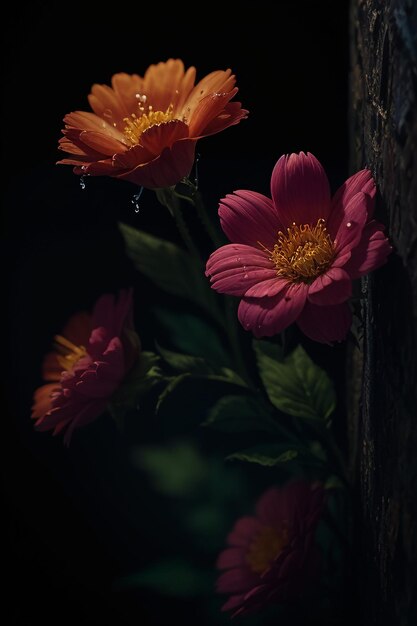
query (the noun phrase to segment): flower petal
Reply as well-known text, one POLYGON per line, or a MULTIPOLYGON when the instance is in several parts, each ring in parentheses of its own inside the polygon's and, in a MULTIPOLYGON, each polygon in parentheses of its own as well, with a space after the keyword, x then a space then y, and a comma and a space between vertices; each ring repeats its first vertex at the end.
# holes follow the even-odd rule
POLYGON ((249 288, 262 281, 276 277, 276 272, 271 262, 264 252, 253 247, 241 244, 229 244, 218 249, 212 253, 207 262, 206 269, 206 276, 210 277, 212 288, 221 293, 226 293, 230 295, 240 296, 244 295, 249 288))
POLYGON ((277 232, 283 229, 274 206, 270 199, 259 193, 246 190, 239 190, 221 199, 219 206, 219 215, 222 229, 230 241, 254 246, 258 248, 260 244, 272 250, 277 238, 277 232))
POLYGON ((305 154, 301 152, 300 154, 283 155, 276 164, 271 177, 271 191, 273 200, 282 224, 286 229, 293 223, 300 225, 308 224, 315 225, 319 219, 327 219, 330 211, 330 191, 328 179, 323 168, 317 159, 310 153, 305 154))
POLYGON ((303 311, 297 320, 297 324, 303 333, 312 340, 322 343, 330 344, 336 341, 342 341, 346 336, 350 328, 352 320, 352 315, 349 307, 347 303, 331 306, 317 306, 310 303, 307 303, 303 311))
POLYGON ((352 278, 358 278, 363 275, 378 268, 386 262, 388 255, 392 252, 392 247, 383 232, 383 225, 375 221, 371 221, 363 228, 361 240, 353 251, 351 257, 344 267, 352 278))
POLYGON ((303 309, 306 299, 308 290, 308 286, 304 283, 294 284, 289 283, 287 287, 281 290, 276 296, 269 298, 246 298, 246 295, 241 301, 238 310, 238 317, 243 327, 247 330, 251 330, 256 337, 272 336, 279 333, 295 321, 303 309))
POLYGON ((325 274, 317 277, 309 287, 308 292, 308 299, 311 303, 319 305, 332 305, 339 304, 345 301, 351 296, 352 288, 351 279, 349 275, 344 269, 331 267, 325 274))
POLYGON ((79 137, 83 144, 104 155, 111 156, 114 154, 124 152, 128 150, 127 146, 123 143, 104 133, 88 131, 81 132, 79 137))
MULTIPOLYGON (((183 178, 189 175, 194 162, 195 148, 195 140, 185 140, 176 141, 170 148, 163 149, 160 155, 153 159, 145 163, 141 163, 126 172, 116 174, 116 177, 150 189, 167 187, 175 185, 183 178)), ((120 163, 117 157, 115 162, 120 163)))
POLYGON ((232 595, 222 607, 221 610, 222 612, 234 609, 241 605, 243 600, 244 600, 244 595, 242 594, 240 595, 232 595))
POLYGON ((152 105, 154 111, 166 111, 171 104, 175 106, 176 102, 180 95, 184 97, 188 96, 194 84, 195 74, 195 68, 190 68, 185 75, 183 62, 179 59, 174 59, 170 58, 166 62, 150 65, 146 72, 143 81, 143 94, 146 95, 148 104, 152 105))
POLYGON ((230 546, 237 547, 246 547, 253 537, 262 527, 259 521, 254 517, 246 516, 239 519, 236 523, 233 529, 229 534, 227 538, 227 542, 230 546))
POLYGON ((288 286, 288 280, 276 277, 268 279, 260 282, 254 285, 247 290, 245 294, 244 294, 246 298, 260 298, 271 297, 276 295, 288 286))
POLYGON ((242 119, 246 119, 248 114, 248 110, 242 109, 241 102, 230 102, 224 106, 224 110, 218 115, 205 127, 203 133, 205 137, 222 131, 230 126, 238 124, 242 119))
POLYGON ((197 105, 189 123, 190 129, 190 137, 202 137, 206 135, 206 129, 210 127, 211 122, 217 117, 224 113, 225 108, 231 99, 235 96, 239 89, 235 88, 228 92, 217 93, 212 93, 203 98, 197 105))
POLYGON ((219 569, 226 569, 238 567, 246 564, 245 555, 245 551, 241 548, 229 548, 220 553, 215 566, 219 569))
POLYGON ((259 577, 254 574, 247 568, 237 568, 228 570, 221 574, 217 580, 216 587, 217 591, 221 593, 239 593, 247 591, 255 584, 259 581, 259 577))
MULTIPOLYGON (((334 238, 334 242, 337 256, 341 256, 356 247, 360 240, 367 218, 367 207, 371 197, 361 191, 351 198, 344 209, 343 219, 340 224, 336 234, 334 238)), ((332 225, 329 222, 329 232, 332 225)))
POLYGON ((160 154, 164 148, 172 146, 178 140, 188 138, 188 126, 183 122, 179 120, 173 120, 168 122, 163 123, 152 126, 142 133, 141 138, 140 136, 141 145, 153 155, 156 156, 160 154))
POLYGON ((60 388, 59 384, 50 383, 42 386, 35 391, 34 396, 32 409, 32 413, 31 417, 34 419, 39 419, 46 415, 50 411, 52 407, 52 403, 51 394, 59 392, 60 388))
POLYGON ((363 192, 371 197, 367 203, 368 219, 372 217, 374 209, 376 189, 375 183, 370 170, 364 169, 347 179, 337 191, 332 200, 332 205, 331 216, 329 220, 329 228, 334 235, 337 231, 343 218, 344 209, 352 198, 359 192, 363 192))

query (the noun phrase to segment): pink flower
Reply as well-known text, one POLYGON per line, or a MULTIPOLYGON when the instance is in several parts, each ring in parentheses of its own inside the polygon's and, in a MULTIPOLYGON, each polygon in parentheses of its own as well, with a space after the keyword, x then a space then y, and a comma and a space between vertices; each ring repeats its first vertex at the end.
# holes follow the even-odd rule
POLYGON ((68 446, 74 430, 92 422, 105 410, 109 400, 139 356, 140 346, 139 339, 133 328, 132 291, 120 291, 117 302, 113 295, 103 295, 97 302, 91 316, 85 313, 74 315, 69 321, 62 334, 55 336, 55 350, 46 356, 43 366, 43 377, 49 383, 36 390, 32 410, 32 418, 36 419, 36 428, 41 431, 52 430, 54 435, 66 429, 64 443, 68 446))
POLYGON ((222 608, 223 611, 234 610, 233 617, 241 614, 260 609, 268 603, 290 601, 301 596, 306 586, 317 577, 319 565, 319 553, 314 540, 315 533, 324 503, 324 491, 321 486, 300 481, 289 484, 282 488, 272 488, 266 491, 257 502, 255 517, 241 517, 235 525, 227 540, 229 547, 220 554, 217 563, 218 568, 225 571, 221 574, 217 582, 217 590, 221 593, 230 593, 231 597, 222 608))
POLYGON ((375 184, 369 170, 361 170, 346 181, 331 199, 327 176, 318 160, 311 153, 283 155, 274 168, 271 179, 272 200, 254 191, 239 190, 223 199, 218 207, 222 229, 232 243, 219 248, 209 257, 205 274, 210 276, 212 287, 218 292, 242 297, 237 314, 243 327, 258 337, 275 335, 296 321, 301 330, 311 339, 325 343, 344 340, 351 325, 351 313, 347 301, 351 295, 352 287, 351 281, 381 266, 386 260, 392 248, 383 233, 383 225, 372 219, 374 208, 375 184))

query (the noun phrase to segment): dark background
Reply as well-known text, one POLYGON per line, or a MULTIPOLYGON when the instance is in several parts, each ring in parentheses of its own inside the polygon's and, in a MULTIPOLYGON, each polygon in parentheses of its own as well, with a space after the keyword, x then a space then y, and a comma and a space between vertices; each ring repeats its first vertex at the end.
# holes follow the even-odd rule
MULTIPOLYGON (((4 23, 2 126, 3 146, 3 266, 9 294, 7 301, 8 319, 4 325, 6 401, 3 417, 4 545, 10 558, 3 570, 7 580, 6 623, 29 626, 40 621, 44 624, 170 624, 169 615, 182 616, 183 605, 157 606, 151 593, 113 590, 113 581, 147 559, 154 551, 169 552, 169 542, 163 535, 149 488, 132 475, 125 442, 108 417, 76 436, 69 450, 64 448, 61 439, 34 432, 29 418, 32 392, 41 383, 40 364, 52 338, 72 312, 90 307, 101 293, 132 284, 134 276, 115 226, 119 219, 176 239, 169 218, 146 190, 136 215, 131 202, 134 186, 113 180, 90 179, 84 192, 69 167, 55 167, 62 117, 71 110, 87 108, 87 95, 93 82, 109 83, 112 74, 119 71, 142 73, 149 64, 175 56, 196 67, 199 79, 212 70, 231 67, 237 76, 240 100, 250 112, 248 121, 200 143, 200 188, 214 213, 218 198, 234 189, 250 187, 267 194, 271 169, 281 153, 304 150, 313 152, 327 169, 333 189, 348 175, 347 109, 348 87, 348 26, 347 1, 277 2, 276 18, 269 15, 267 5, 241 6, 228 14, 223 4, 209 3, 194 10, 191 3, 168 8, 151 4, 116 3, 110 12, 100 4, 69 4, 53 6, 39 1, 15 8, 4 23)), ((150 348, 151 321, 145 307, 154 295, 147 283, 136 297, 137 316, 145 346, 150 348)), ((195 623, 202 623, 195 612, 195 623)))

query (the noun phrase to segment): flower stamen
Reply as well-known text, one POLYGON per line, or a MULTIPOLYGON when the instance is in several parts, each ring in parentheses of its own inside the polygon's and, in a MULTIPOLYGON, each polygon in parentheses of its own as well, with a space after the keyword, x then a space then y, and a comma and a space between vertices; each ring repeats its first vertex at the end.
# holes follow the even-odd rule
POLYGON ((246 555, 246 559, 252 571, 256 573, 260 574, 267 570, 271 564, 288 542, 288 530, 285 528, 279 530, 271 527, 264 527, 256 536, 254 540, 250 545, 246 555))
POLYGON ((173 111, 173 104, 169 105, 165 112, 161 111, 153 111, 152 105, 148 105, 146 113, 143 105, 146 101, 146 97, 142 95, 142 99, 139 101, 138 106, 139 114, 132 113, 129 117, 122 118, 126 125, 123 131, 125 136, 132 145, 136 145, 140 142, 140 137, 144 131, 153 126, 166 123, 175 119, 173 111))
POLYGON ((299 225, 293 223, 291 227, 287 228, 287 233, 278 231, 278 240, 272 251, 262 246, 269 254, 271 260, 275 265, 278 276, 294 282, 301 282, 310 283, 318 276, 324 273, 329 267, 335 255, 334 245, 325 225, 325 219, 319 219, 314 227, 309 224, 299 225))
POLYGON ((60 366, 66 371, 71 370, 79 360, 87 355, 87 352, 84 346, 77 346, 61 335, 56 335, 54 338, 56 351, 60 353, 57 355, 57 359, 60 366))

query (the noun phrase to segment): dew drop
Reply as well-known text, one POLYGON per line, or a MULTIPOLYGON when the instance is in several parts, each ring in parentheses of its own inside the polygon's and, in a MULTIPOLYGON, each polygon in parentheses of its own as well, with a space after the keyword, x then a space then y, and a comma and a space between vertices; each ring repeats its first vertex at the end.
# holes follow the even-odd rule
POLYGON ((84 190, 85 190, 86 186, 85 177, 83 174, 80 178, 80 181, 79 181, 81 189, 84 190))
POLYGON ((353 225, 352 224, 351 222, 347 222, 346 226, 349 228, 353 225))
POLYGON ((248 273, 244 274, 244 278, 247 279, 248 278, 248 274, 246 274, 248 273))
POLYGON ((135 193, 131 201, 135 208, 134 210, 136 214, 140 212, 140 206, 139 202, 142 194, 143 192, 144 187, 142 186, 136 194, 135 193))
POLYGON ((107 108, 103 110, 103 117, 107 120, 111 120, 113 123, 113 113, 111 109, 107 108))
POLYGON ((246 323, 245 325, 246 329, 249 329, 250 327, 250 323, 246 323))

